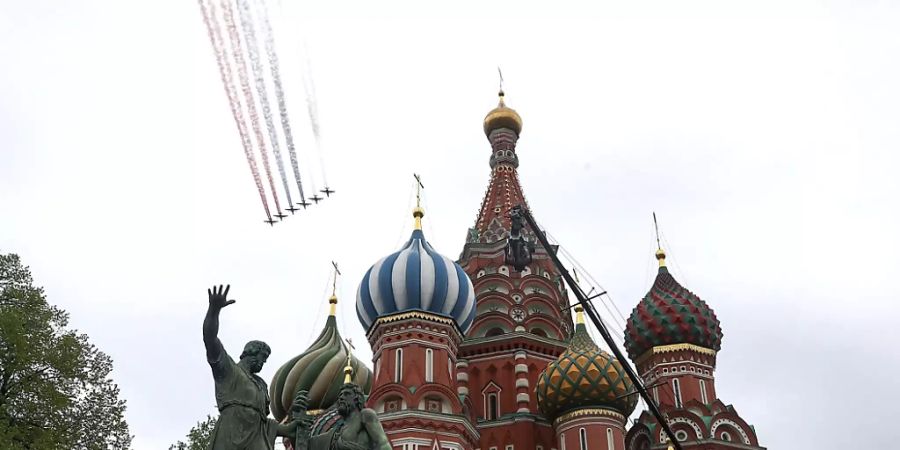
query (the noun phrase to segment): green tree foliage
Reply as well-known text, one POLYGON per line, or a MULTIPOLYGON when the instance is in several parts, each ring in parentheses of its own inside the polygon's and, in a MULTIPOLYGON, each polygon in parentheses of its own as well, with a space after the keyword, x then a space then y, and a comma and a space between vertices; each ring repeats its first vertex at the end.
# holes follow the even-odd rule
POLYGON ((112 359, 90 343, 87 336, 68 328, 68 313, 47 302, 42 288, 34 286, 30 271, 15 254, 0 254, 0 449, 130 449, 132 437, 124 417, 125 401, 119 398, 119 389, 108 376, 112 368, 112 359))
POLYGON ((215 426, 217 418, 209 415, 205 420, 197 423, 189 432, 187 436, 187 442, 179 441, 169 447, 169 450, 207 450, 209 446, 212 432, 215 426))

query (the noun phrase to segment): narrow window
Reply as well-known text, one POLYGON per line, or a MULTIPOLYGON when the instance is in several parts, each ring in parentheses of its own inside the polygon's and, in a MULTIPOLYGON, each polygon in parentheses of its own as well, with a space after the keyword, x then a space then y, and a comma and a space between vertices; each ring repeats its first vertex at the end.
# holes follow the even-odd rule
POLYGON ((398 383, 402 381, 403 352, 402 349, 397 349, 395 353, 395 374, 394 381, 398 383))
POLYGON ((659 405, 659 397, 658 386, 654 386, 653 390, 653 394, 654 400, 657 405, 659 405))
POLYGON ((485 417, 489 420, 495 420, 499 418, 499 409, 498 398, 497 393, 489 393, 488 396, 488 410, 485 417))
POLYGON ((675 378, 673 381, 673 388, 675 404, 675 408, 682 408, 682 400, 680 388, 680 384, 679 379, 675 378))
POLYGON ((453 365, 451 360, 452 359, 448 357, 448 373, 450 377, 451 381, 451 382, 456 381, 453 378, 453 365))
POLYGON ((505 450, 514 450, 514 446, 512 445, 506 445, 505 450))
POLYGON ((433 382, 433 349, 426 349, 425 374, 425 382, 429 383, 433 382))
POLYGON ((704 380, 699 380, 701 399, 701 400, 704 404, 708 404, 708 400, 705 382, 704 380))
POLYGON ((564 433, 560 433, 560 450, 566 450, 565 436, 564 433))
POLYGON ((541 445, 537 445, 536 448, 536 450, 543 450, 543 447, 541 445))
POLYGON ((615 450, 615 447, 613 437, 613 432, 611 428, 607 428, 606 432, 607 436, 608 450, 615 450))
POLYGON ((586 431, 584 428, 580 428, 579 430, 580 444, 580 450, 588 450, 587 441, 587 436, 586 431))

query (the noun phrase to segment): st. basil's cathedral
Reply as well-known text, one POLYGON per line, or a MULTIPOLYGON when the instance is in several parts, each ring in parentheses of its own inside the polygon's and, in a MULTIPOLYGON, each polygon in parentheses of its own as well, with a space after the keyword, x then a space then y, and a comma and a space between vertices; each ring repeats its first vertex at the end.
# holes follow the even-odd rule
MULTIPOLYGON (((498 105, 484 118, 484 132, 490 144, 490 181, 475 224, 469 230, 460 258, 455 262, 429 245, 422 230, 423 210, 418 206, 413 212, 416 228, 401 249, 379 260, 362 276, 356 296, 356 312, 373 352, 372 370, 354 356, 336 329, 336 296, 330 297, 331 312, 319 337, 308 349, 285 363, 276 373, 270 387, 272 415, 285 421, 297 390, 308 390, 310 414, 316 414, 313 431, 329 429, 339 419, 334 404, 349 364, 353 381, 368 394, 366 406, 375 410, 394 450, 640 450, 672 448, 662 428, 647 410, 630 422, 639 398, 620 361, 596 344, 588 332, 580 305, 571 309, 566 287, 548 252, 558 250, 535 245, 530 263, 520 271, 506 264, 506 247, 511 228, 510 209, 527 203, 516 172, 520 162, 515 148, 522 130, 522 119, 516 111, 506 106, 502 90, 498 105)), ((721 347, 722 329, 710 305, 678 283, 667 268, 662 248, 655 254, 660 264, 655 281, 627 319, 624 340, 627 353, 650 394, 684 450, 761 449, 755 429, 719 398, 715 383, 716 356, 721 347)))

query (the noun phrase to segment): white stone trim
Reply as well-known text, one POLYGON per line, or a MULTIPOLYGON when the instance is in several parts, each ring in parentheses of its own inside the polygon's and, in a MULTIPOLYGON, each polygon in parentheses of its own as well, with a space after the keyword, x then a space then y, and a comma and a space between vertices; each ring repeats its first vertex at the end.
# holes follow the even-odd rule
POLYGON ((710 429, 710 433, 711 437, 715 438, 715 433, 717 429, 720 425, 726 424, 731 426, 738 431, 745 445, 751 445, 749 437, 741 426, 729 419, 725 418, 721 418, 714 421, 710 429))

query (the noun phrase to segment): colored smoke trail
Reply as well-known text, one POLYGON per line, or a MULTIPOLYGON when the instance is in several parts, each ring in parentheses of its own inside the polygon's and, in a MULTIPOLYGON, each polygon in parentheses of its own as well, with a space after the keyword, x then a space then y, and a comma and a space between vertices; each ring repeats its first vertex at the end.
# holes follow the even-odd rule
POLYGON ((282 214, 275 186, 270 167, 266 150, 265 140, 262 134, 258 116, 249 82, 246 64, 243 58, 243 53, 239 35, 234 20, 233 11, 230 4, 230 0, 220 0, 224 13, 223 15, 230 39, 232 54, 237 65, 239 80, 249 115, 252 128, 254 132, 268 180, 272 191, 273 198, 275 202, 278 215, 282 214))
POLYGON ((258 96, 278 169, 289 205, 293 204, 282 157, 276 129, 273 118, 260 59, 258 42, 253 24, 249 0, 238 0, 239 7, 238 11, 244 34, 255 82, 255 86, 258 96))
POLYGON ((306 205, 306 200, 301 178, 298 160, 288 114, 285 97, 280 75, 279 61, 275 48, 274 36, 268 16, 268 12, 263 0, 254 0, 259 12, 258 15, 261 19, 265 44, 265 48, 269 62, 275 92, 279 109, 281 122, 290 158, 292 168, 300 194, 302 203, 306 205))
POLYGON ((234 84, 232 71, 225 52, 221 28, 218 22, 215 7, 210 0, 198 0, 210 40, 214 50, 220 75, 235 123, 238 129, 245 155, 260 196, 267 218, 271 222, 271 216, 267 200, 262 182, 255 159, 252 152, 252 144, 246 128, 246 121, 239 101, 237 97, 237 90, 234 84))

